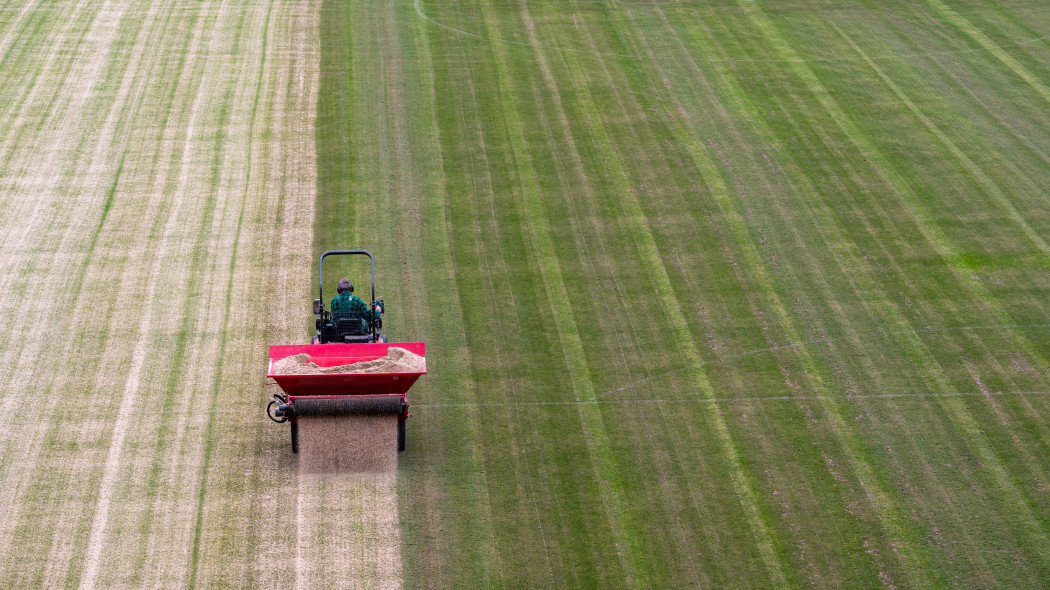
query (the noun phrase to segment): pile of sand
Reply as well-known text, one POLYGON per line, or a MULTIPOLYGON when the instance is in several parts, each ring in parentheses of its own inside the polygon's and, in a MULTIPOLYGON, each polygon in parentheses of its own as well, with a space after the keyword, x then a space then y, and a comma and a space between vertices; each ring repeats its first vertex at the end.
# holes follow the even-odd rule
POLYGON ((330 367, 322 367, 311 361, 311 355, 304 353, 290 356, 277 361, 273 366, 274 373, 280 375, 329 374, 364 373, 409 373, 425 371, 425 358, 402 348, 393 346, 388 348, 387 356, 372 360, 330 367))
POLYGON ((394 472, 397 468, 397 414, 372 416, 331 416, 302 418, 298 419, 299 437, 299 463, 301 471, 309 473, 369 472, 373 473, 394 472))

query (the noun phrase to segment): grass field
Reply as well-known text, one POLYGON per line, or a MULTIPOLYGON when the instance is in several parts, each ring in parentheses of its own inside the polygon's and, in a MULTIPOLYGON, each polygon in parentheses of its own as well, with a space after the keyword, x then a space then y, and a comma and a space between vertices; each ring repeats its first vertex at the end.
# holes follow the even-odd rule
POLYGON ((0 586, 7 587, 679 587, 1044 587, 1050 572, 1050 9, 1033 0, 773 1, 457 0, 91 3, 0 3, 0 363, 7 375, 0 432, 0 586), (345 247, 374 251, 390 339, 427 342, 429 374, 412 390, 413 414, 396 481, 303 478, 288 448, 287 429, 266 422, 266 345, 307 339, 314 259, 321 250, 345 247))

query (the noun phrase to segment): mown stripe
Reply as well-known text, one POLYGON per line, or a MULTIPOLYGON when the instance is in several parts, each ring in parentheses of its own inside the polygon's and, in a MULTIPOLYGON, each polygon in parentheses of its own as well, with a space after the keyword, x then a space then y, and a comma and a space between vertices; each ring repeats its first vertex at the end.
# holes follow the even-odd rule
MULTIPOLYGON (((459 292, 454 288, 456 271, 450 246, 446 201, 448 197, 437 108, 436 78, 427 21, 412 18, 415 42, 420 55, 420 71, 427 73, 412 81, 425 85, 426 92, 420 116, 429 128, 425 133, 426 142, 425 149, 433 160, 424 171, 431 171, 433 180, 423 182, 422 216, 424 220, 422 243, 427 260, 440 259, 440 265, 426 264, 426 271, 431 309, 451 311, 434 314, 432 335, 446 335, 439 340, 446 344, 454 344, 454 350, 441 355, 445 373, 450 376, 459 396, 475 401, 480 400, 475 382, 468 376, 469 352, 464 341, 465 331, 459 292)), ((502 588, 502 560, 496 548, 495 533, 492 526, 490 492, 486 484, 481 453, 482 427, 479 412, 470 412, 465 419, 469 440, 463 446, 469 467, 466 487, 477 491, 478 497, 471 504, 472 513, 471 524, 478 529, 482 547, 478 547, 480 578, 473 580, 484 588, 502 588)), ((414 564, 406 544, 404 561, 407 570, 414 564)))
MULTIPOLYGON (((541 192, 515 103, 516 94, 509 82, 510 77, 504 49, 496 42, 492 46, 499 75, 499 85, 507 130, 522 186, 520 191, 530 243, 531 253, 539 268, 547 300, 560 336, 559 340, 574 394, 578 401, 592 401, 595 395, 574 313, 566 291, 549 224, 541 199, 541 192)), ((611 452, 610 442, 601 415, 593 404, 580 405, 580 418, 589 455, 610 530, 620 551, 617 557, 627 586, 640 585, 638 558, 644 549, 626 529, 625 501, 621 476, 611 452)), ((547 78, 549 73, 540 49, 535 45, 535 37, 530 36, 533 53, 547 78)), ((485 11, 486 26, 496 29, 491 11, 485 11)))
POLYGON ((1025 219, 994 181, 940 129, 918 107, 888 75, 833 21, 829 21, 829 26, 833 28, 893 92, 908 109, 949 151, 972 175, 992 198, 1006 211, 1010 218, 1038 248, 1045 255, 1050 257, 1050 247, 1025 219))
MULTIPOLYGON (((875 169, 897 194, 905 199, 924 234, 947 260, 954 255, 948 239, 930 218, 896 170, 865 137, 837 104, 835 100, 804 61, 791 61, 790 66, 817 100, 866 158, 874 164, 875 169)), ((1009 474, 966 407, 956 400, 946 399, 944 403, 964 432, 971 445, 985 464, 992 466, 997 485, 1007 494, 1024 516, 1022 522, 1029 527, 1029 533, 1046 549, 1050 549, 1050 538, 1047 534, 1047 526, 1032 508, 1031 501, 1009 474)), ((749 11, 753 22, 782 56, 797 57, 793 49, 783 41, 766 15, 758 8, 749 11)), ((926 576, 930 570, 924 558, 918 561, 918 550, 913 541, 904 555, 908 560, 911 574, 925 585, 933 581, 926 576)), ((999 320, 1009 324, 1009 319, 982 285, 972 277, 964 283, 997 314, 999 320)), ((941 374, 932 363, 924 374, 939 382, 941 374)), ((1031 347, 1030 342, 1017 342, 1024 349, 1028 349, 1033 358, 1040 358, 1031 347)), ((885 496, 886 506, 885 517, 889 518, 892 514, 890 498, 885 496)), ((915 343, 916 350, 921 350, 921 344, 915 343)), ((939 386, 948 385, 940 381, 939 386)))
MULTIPOLYGON (((823 376, 824 370, 805 347, 795 350, 805 369, 807 378, 819 394, 815 396, 832 423, 832 428, 859 482, 877 513, 881 524, 904 560, 911 585, 917 587, 929 587, 935 584, 929 575, 932 570, 928 556, 922 551, 914 534, 904 528, 899 521, 899 510, 892 496, 879 479, 864 452, 864 446, 843 416, 841 407, 831 401, 833 397, 823 376)), ((675 121, 668 125, 678 142, 685 146, 728 224, 737 249, 742 255, 765 302, 775 314, 776 322, 794 343, 802 340, 800 333, 780 297, 742 216, 730 195, 730 191, 718 167, 693 133, 675 121)), ((794 54, 781 48, 780 55, 785 58, 785 66, 797 69, 806 66, 794 54)), ((760 29, 770 37, 763 23, 758 23, 760 29)), ((778 40, 770 39, 776 46, 778 40)))
MULTIPOLYGON (((613 145, 589 88, 577 87, 579 106, 584 114, 584 127, 596 145, 599 167, 609 173, 609 179, 617 189, 627 228, 649 277, 656 290, 655 296, 669 320, 671 331, 665 345, 677 347, 696 367, 702 363, 680 304, 643 211, 618 154, 613 145)), ((777 587, 788 586, 788 577, 779 555, 770 525, 765 521, 756 492, 744 469, 742 459, 720 408, 715 404, 710 414, 713 418, 712 428, 725 454, 734 490, 740 498, 746 517, 753 532, 762 561, 773 585, 777 587)), ((564 62, 572 78, 581 81, 590 79, 573 53, 563 53, 564 62)), ((716 397, 716 393, 706 375, 697 369, 690 376, 705 397, 716 397)))

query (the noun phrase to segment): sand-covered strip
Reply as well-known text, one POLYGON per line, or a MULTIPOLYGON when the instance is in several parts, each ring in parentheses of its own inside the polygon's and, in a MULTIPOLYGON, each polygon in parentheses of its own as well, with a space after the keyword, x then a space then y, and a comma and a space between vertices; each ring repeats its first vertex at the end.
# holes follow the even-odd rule
MULTIPOLYGON (((112 261, 114 249, 123 247, 129 250, 123 269, 114 269, 116 275, 98 283, 89 278, 84 284, 83 291, 93 290, 91 301, 86 301, 80 316, 85 325, 110 324, 108 333, 103 332, 104 348, 89 347, 86 352, 94 353, 92 361, 99 367, 95 382, 96 390, 82 391, 89 396, 86 404, 92 411, 84 414, 91 422, 77 424, 76 415, 62 417, 59 428, 63 430, 80 430, 80 444, 88 446, 78 466, 91 465, 92 445, 107 438, 114 426, 99 421, 97 412, 105 416, 106 404, 113 397, 108 390, 126 369, 127 343, 132 342, 135 335, 124 333, 127 327, 136 325, 141 319, 140 308, 131 308, 123 313, 116 313, 112 307, 98 304, 108 301, 120 302, 122 293, 137 293, 136 299, 141 301, 147 291, 145 283, 149 276, 144 270, 147 263, 157 263, 148 255, 153 249, 149 242, 151 225, 157 222, 158 212, 163 211, 163 202, 172 196, 156 188, 165 183, 165 167, 142 166, 133 158, 126 175, 132 206, 113 211, 113 219, 119 231, 101 236, 99 242, 99 256, 106 262, 112 261), (135 242, 129 242, 123 231, 132 236, 142 236, 135 242), (108 359, 99 364, 98 356, 100 352, 108 359), (140 195, 153 197, 148 199, 134 198, 140 195), (95 296, 99 290, 106 295, 95 296)), ((91 484, 62 490, 67 502, 93 491, 91 484)), ((156 139, 150 139, 134 146, 145 156, 155 149, 156 139)), ((67 466, 59 458, 45 455, 43 462, 55 461, 59 472, 67 466)), ((15 504, 31 512, 35 499, 31 497, 15 504)), ((75 387, 71 391, 61 388, 66 406, 77 391, 75 387)), ((102 263, 85 270, 89 273, 114 266, 102 263)), ((165 322, 158 322, 152 328, 159 333, 165 332, 165 322)), ((45 281, 58 283, 62 276, 57 276, 45 281)), ((81 500, 89 505, 93 503, 89 495, 81 500)), ((81 528, 77 537, 83 540, 84 532, 81 528)), ((74 326, 70 326, 72 334, 76 334, 74 326)), ((55 314, 61 313, 63 309, 56 309, 55 314)), ((175 219, 169 212, 168 219, 175 219)), ((57 475, 52 471, 51 480, 57 475)), ((36 462, 27 462, 32 467, 36 462)))
MULTIPOLYGON (((317 96, 319 2, 184 1, 145 4, 69 2, 43 7, 59 25, 13 33, 34 43, 36 71, 26 75, 0 66, 0 79, 19 80, 22 93, 0 107, 0 128, 11 131, 0 143, 0 200, 12 215, 3 217, 0 357, 11 369, 12 385, 0 398, 10 418, 0 438, 5 451, 0 458, 0 541, 10 548, 0 559, 0 577, 8 587, 171 587, 224 585, 281 588, 349 585, 395 587, 402 582, 394 474, 368 478, 304 475, 288 446, 288 429, 265 422, 261 410, 272 388, 264 379, 266 344, 303 341, 308 309, 316 174, 313 133, 317 96), (299 545, 327 549, 297 553, 296 568, 273 568, 275 561, 299 545), (346 499, 382 508, 375 514, 346 499), (335 507, 327 513, 310 509, 321 504, 335 507)), ((40 22, 35 8, 19 22, 40 22)))
MULTIPOLYGON (((157 3, 140 8, 145 27, 120 31, 120 52, 91 51, 70 75, 81 86, 85 77, 126 61, 126 67, 104 91, 94 92, 78 107, 64 100, 61 115, 69 126, 34 142, 41 150, 18 158, 37 163, 24 173, 45 182, 13 180, 13 185, 39 188, 48 216, 28 230, 3 300, 11 364, 17 388, 5 393, 5 404, 20 409, 4 433, 2 484, 5 515, 0 534, 7 546, 0 576, 14 587, 81 586, 178 585, 187 578, 196 517, 201 469, 203 425, 210 411, 191 412, 185 401, 198 390, 211 390, 230 285, 246 279, 231 279, 233 250, 245 200, 263 200, 263 190, 246 190, 249 114, 256 106, 266 12, 246 3, 157 3), (22 404, 26 392, 39 392, 34 404, 22 404), (58 368, 40 362, 41 358, 63 358, 58 368), (65 157, 49 157, 60 148, 65 157)), ((99 31, 117 31, 109 21, 99 31)))
MULTIPOLYGON (((41 225, 51 223, 56 215, 71 212, 68 208, 61 211, 50 208, 47 196, 52 191, 73 188, 60 185, 69 180, 56 173, 55 160, 76 160, 83 147, 79 141, 89 136, 85 131, 94 124, 93 118, 84 116, 91 107, 91 99, 103 89, 104 69, 121 51, 113 44, 126 29, 123 25, 128 5, 121 2, 90 3, 81 2, 74 6, 60 6, 48 9, 64 16, 56 19, 63 24, 44 39, 32 38, 26 40, 30 55, 43 57, 43 64, 38 68, 16 61, 7 62, 4 75, 9 80, 4 86, 23 90, 11 93, 9 105, 16 109, 4 113, 3 140, 0 146, 0 175, 5 181, 0 187, 0 206, 20 222, 0 238, 0 277, 12 276, 11 265, 19 254, 25 254, 29 233, 38 232, 41 225), (24 86, 23 69, 32 72, 31 83, 24 86)), ((8 281, 0 278, 0 286, 8 281)))
MULTIPOLYGON (((86 294, 79 286, 85 272, 78 257, 105 192, 99 186, 113 178, 103 170, 98 178, 86 178, 74 172, 81 162, 67 163, 52 155, 62 147, 45 143, 37 157, 40 167, 49 161, 53 169, 37 168, 29 173, 47 181, 32 193, 25 193, 27 199, 42 199, 49 204, 47 222, 28 234, 23 262, 6 272, 0 314, 4 319, 4 364, 11 369, 11 387, 3 392, 3 407, 12 409, 15 417, 4 430, 3 442, 7 450, 0 461, 0 484, 3 490, 3 508, 7 516, 0 525, 0 539, 8 540, 20 524, 20 517, 47 524, 24 497, 27 492, 57 500, 59 496, 42 493, 38 473, 53 473, 52 483, 76 489, 83 473, 83 463, 72 463, 72 473, 55 473, 36 461, 43 448, 64 440, 75 444, 78 438, 75 427, 56 432, 52 410, 67 411, 85 401, 78 398, 84 375, 96 361, 88 357, 106 340, 96 327, 106 313, 97 307, 96 290, 86 294), (56 371, 40 359, 63 358, 65 370, 56 371), (76 310, 90 308, 87 315, 76 310), (62 475, 73 479, 63 483, 62 475)), ((47 136, 54 140, 82 141, 79 129, 89 126, 83 112, 71 115, 47 136)), ((82 86, 99 69, 94 63, 84 62, 68 77, 82 86)), ((107 60, 115 37, 107 35, 104 43, 82 48, 98 60, 107 60)), ((3 220, 16 234, 25 220, 14 216, 3 220)), ((91 111, 101 108, 99 101, 83 102, 84 110, 91 111)), ((20 193, 5 186, 4 195, 16 199, 20 193)), ((105 151, 108 146, 91 144, 89 154, 98 149, 105 151)), ((90 13, 83 18, 94 22, 96 15, 90 13)), ((56 18, 63 14, 62 7, 56 7, 56 18)), ((63 518, 59 522, 66 526, 71 520, 63 518)), ((94 129, 84 135, 94 138, 94 129)), ((10 179, 18 186, 18 175, 10 179)))
POLYGON ((205 426, 201 475, 203 488, 189 508, 197 517, 189 565, 190 585, 287 588, 295 586, 296 572, 287 558, 296 538, 296 499, 298 491, 295 457, 289 450, 287 426, 281 428, 262 417, 262 408, 273 389, 265 380, 267 343, 303 341, 302 301, 308 301, 312 245, 309 230, 313 220, 314 176, 312 125, 316 99, 317 40, 314 34, 318 6, 313 3, 287 2, 261 8, 258 16, 265 19, 264 32, 256 37, 263 60, 254 65, 261 75, 252 87, 260 97, 250 118, 251 141, 247 152, 245 202, 232 270, 230 311, 225 320, 221 371, 215 382, 199 393, 203 404, 215 404, 205 426), (241 490, 231 497, 230 489, 241 490))

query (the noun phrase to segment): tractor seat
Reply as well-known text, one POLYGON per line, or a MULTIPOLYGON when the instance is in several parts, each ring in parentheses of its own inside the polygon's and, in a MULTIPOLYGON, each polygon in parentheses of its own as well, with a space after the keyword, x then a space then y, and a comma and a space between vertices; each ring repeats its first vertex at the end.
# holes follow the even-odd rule
POLYGON ((368 322, 361 318, 340 318, 335 321, 335 330, 341 335, 360 335, 369 334, 370 330, 368 322))

